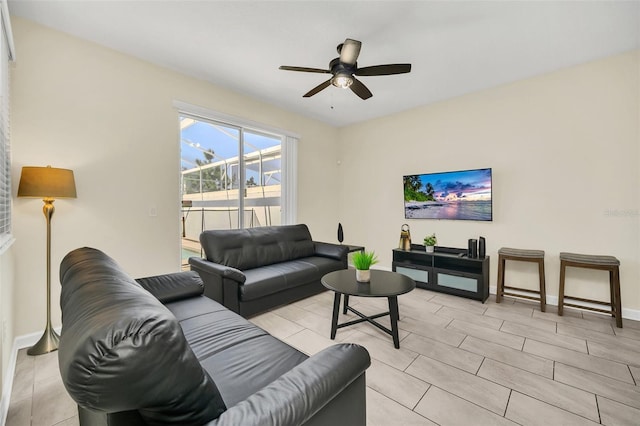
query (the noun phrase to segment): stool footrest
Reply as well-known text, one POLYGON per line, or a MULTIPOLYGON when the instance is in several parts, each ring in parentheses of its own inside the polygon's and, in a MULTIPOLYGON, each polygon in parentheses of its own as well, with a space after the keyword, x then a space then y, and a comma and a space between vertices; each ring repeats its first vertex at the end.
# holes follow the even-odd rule
POLYGON ((514 290, 531 293, 540 294, 540 291, 536 290, 532 290, 514 287, 505 285, 503 288, 506 289, 514 290))
MULTIPOLYGON (((591 303, 606 306, 610 306, 611 304, 612 303, 582 298, 566 295, 565 294, 564 299, 569 299, 582 302, 591 303)), ((566 302, 565 305, 569 305, 566 302)))
POLYGON ((614 314, 614 310, 609 310, 590 307, 582 305, 575 304, 569 303, 564 303, 564 306, 568 307, 572 307, 591 311, 603 313, 608 314, 614 314))
MULTIPOLYGON (((517 297, 532 300, 539 301, 540 299, 540 297, 532 296, 521 294, 507 292, 506 291, 502 294, 506 296, 517 297)), ((538 293, 539 295, 539 292, 535 292, 538 293)))

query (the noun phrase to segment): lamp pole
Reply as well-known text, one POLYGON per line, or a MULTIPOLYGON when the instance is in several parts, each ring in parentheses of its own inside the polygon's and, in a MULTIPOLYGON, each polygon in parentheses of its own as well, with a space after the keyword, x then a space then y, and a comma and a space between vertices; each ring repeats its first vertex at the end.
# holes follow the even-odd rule
POLYGON ((53 203, 55 200, 51 198, 44 198, 43 212, 45 216, 47 229, 46 246, 46 295, 47 321, 44 333, 38 342, 26 351, 28 355, 39 355, 54 351, 58 348, 59 336, 52 327, 51 318, 51 219, 55 210, 53 203))

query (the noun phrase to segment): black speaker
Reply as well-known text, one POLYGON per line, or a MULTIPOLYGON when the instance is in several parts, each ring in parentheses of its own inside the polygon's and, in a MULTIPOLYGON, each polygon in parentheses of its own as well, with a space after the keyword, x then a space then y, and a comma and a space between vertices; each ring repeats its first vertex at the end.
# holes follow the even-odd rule
POLYGON ((478 257, 481 258, 485 258, 486 254, 486 241, 484 237, 480 236, 479 238, 478 249, 478 257))
POLYGON ((478 257, 478 253, 477 240, 475 239, 469 239, 468 242, 468 251, 467 256, 470 258, 476 258, 478 257))
POLYGON ((342 243, 344 239, 343 230, 341 223, 338 224, 337 234, 337 238, 340 244, 341 243, 342 243))

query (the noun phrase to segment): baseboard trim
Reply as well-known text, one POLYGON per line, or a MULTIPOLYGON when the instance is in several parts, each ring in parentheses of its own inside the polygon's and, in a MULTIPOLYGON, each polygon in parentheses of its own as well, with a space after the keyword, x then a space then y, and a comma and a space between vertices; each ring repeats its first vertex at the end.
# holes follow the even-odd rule
MULTIPOLYGON (((0 401, 0 425, 4 426, 6 423, 12 390, 13 380, 15 373, 17 361, 17 354, 20 349, 30 347, 37 343, 42 335, 42 332, 37 332, 26 335, 19 336, 14 339, 8 364, 6 374, 6 379, 3 386, 2 393, 2 398, 0 401)), ((60 333, 61 327, 54 328, 56 332, 60 333)))

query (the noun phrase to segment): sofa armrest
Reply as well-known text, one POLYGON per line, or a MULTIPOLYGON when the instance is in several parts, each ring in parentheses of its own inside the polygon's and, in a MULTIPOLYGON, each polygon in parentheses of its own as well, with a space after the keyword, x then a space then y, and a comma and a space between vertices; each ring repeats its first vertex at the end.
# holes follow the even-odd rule
POLYGON ((321 242, 314 242, 316 255, 331 258, 338 260, 344 261, 345 265, 347 264, 348 247, 343 245, 321 242))
POLYGON ((231 279, 241 284, 245 283, 246 277, 243 272, 235 268, 211 262, 205 259, 196 257, 192 257, 188 259, 190 265, 204 271, 209 274, 218 275, 222 277, 231 279))
MULTIPOLYGON (((370 366, 370 357, 365 348, 355 344, 336 344, 309 358, 267 386, 236 405, 227 409, 221 416, 207 424, 208 426, 239 425, 302 425, 328 404, 353 382, 364 374, 365 370, 370 366)), ((365 390, 363 385, 363 401, 365 390)))
POLYGON ((239 286, 244 284, 246 277, 240 270, 230 267, 208 261, 208 260, 196 257, 190 257, 189 262, 191 269, 199 274, 204 284, 204 295, 209 298, 225 306, 234 312, 239 313, 239 286))
POLYGON ((204 288, 203 283, 199 275, 195 272, 186 271, 184 272, 173 273, 136 279, 135 281, 159 300, 163 304, 202 295, 204 288))

